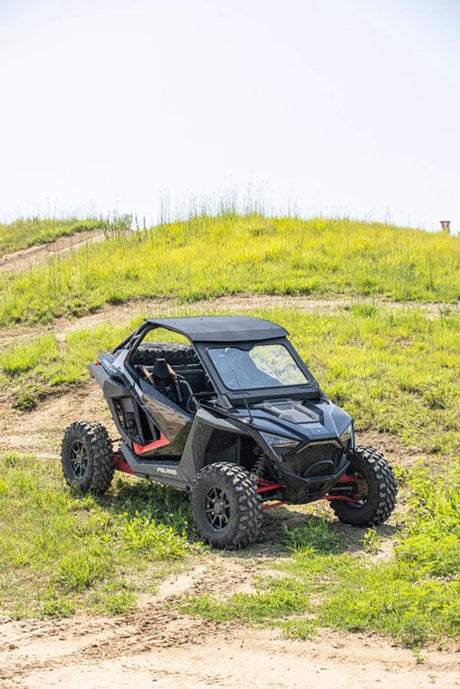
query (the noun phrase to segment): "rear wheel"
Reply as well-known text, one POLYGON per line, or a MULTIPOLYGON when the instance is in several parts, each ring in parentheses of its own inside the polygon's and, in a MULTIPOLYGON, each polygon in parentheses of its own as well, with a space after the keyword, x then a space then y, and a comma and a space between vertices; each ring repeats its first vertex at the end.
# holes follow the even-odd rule
POLYGON ((212 545, 219 548, 239 548, 247 546, 254 541, 259 532, 262 520, 260 496, 257 492, 257 486, 251 479, 247 471, 235 464, 221 462, 205 466, 196 476, 191 487, 191 498, 192 516, 196 530, 203 539, 212 545))
POLYGON ((80 421, 74 423, 66 429, 62 442, 61 455, 62 468, 66 480, 69 485, 78 485, 83 492, 91 491, 93 494, 100 495, 106 492, 110 486, 114 472, 114 465, 112 445, 105 427, 95 422, 80 421))
POLYGON ((350 465, 346 475, 349 479, 338 484, 330 493, 332 497, 345 498, 331 500, 330 504, 336 515, 342 522, 356 526, 372 526, 386 521, 391 514, 395 506, 397 490, 397 484, 392 470, 387 460, 381 452, 370 446, 357 446, 350 456, 350 465), (352 500, 344 499, 348 497, 352 500))

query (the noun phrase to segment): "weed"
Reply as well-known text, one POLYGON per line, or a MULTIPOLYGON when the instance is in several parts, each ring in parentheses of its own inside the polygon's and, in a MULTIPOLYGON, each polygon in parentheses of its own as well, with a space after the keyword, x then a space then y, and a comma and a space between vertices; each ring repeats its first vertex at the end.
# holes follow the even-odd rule
MULTIPOLYGON (((186 543, 185 534, 177 535, 171 527, 156 523, 154 519, 146 515, 141 516, 137 512, 134 517, 126 520, 121 531, 121 537, 130 550, 148 552, 157 559, 167 559, 171 558, 175 559, 184 555, 186 551, 186 543)), ((123 514, 127 519, 128 513, 123 514)))
POLYGON ((364 534, 361 540, 364 548, 367 551, 374 554, 378 552, 379 548, 379 538, 375 528, 369 527, 364 534))
POLYGON ((107 584, 99 591, 94 591, 91 598, 91 609, 98 614, 115 615, 121 615, 125 614, 136 607, 136 599, 134 591, 128 589, 124 581, 118 580, 107 584))
POLYGON ((49 589, 44 592, 36 609, 36 616, 45 618, 50 617, 68 617, 73 615, 76 611, 76 606, 74 601, 66 596, 60 595, 54 589, 49 589))
POLYGON ((270 581, 271 586, 258 589, 256 593, 245 594, 237 593, 230 596, 223 602, 216 599, 207 594, 201 597, 190 596, 185 603, 180 606, 182 610, 190 614, 198 614, 218 622, 226 622, 236 620, 245 622, 249 621, 261 623, 277 624, 279 620, 288 615, 299 614, 306 611, 309 607, 308 597, 299 585, 298 581, 294 579, 284 580, 283 586, 278 586, 276 578, 270 581))
POLYGON ((423 664, 426 662, 427 658, 421 651, 421 646, 422 645, 418 644, 411 649, 414 655, 416 662, 416 664, 423 664))
POLYGON ((66 590, 81 592, 86 588, 90 588, 95 582, 102 580, 113 571, 113 564, 110 549, 98 544, 73 553, 63 556, 57 565, 56 582, 66 590))
POLYGON ((293 527, 289 527, 284 524, 280 540, 288 549, 297 552, 301 551, 325 553, 336 552, 340 549, 340 542, 336 534, 331 527, 330 523, 325 518, 311 518, 306 525, 293 527))
POLYGON ((17 396, 12 405, 13 408, 23 412, 28 412, 36 409, 38 402, 46 396, 46 389, 41 384, 25 384, 18 392, 17 396))

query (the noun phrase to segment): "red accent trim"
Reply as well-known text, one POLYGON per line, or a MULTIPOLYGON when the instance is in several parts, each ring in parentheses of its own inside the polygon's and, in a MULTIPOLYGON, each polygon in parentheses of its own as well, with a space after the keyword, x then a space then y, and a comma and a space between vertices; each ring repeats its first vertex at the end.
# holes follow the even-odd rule
POLYGON ((287 501, 281 501, 277 502, 263 505, 261 506, 261 510, 264 510, 279 506, 281 506, 287 504, 287 501))
POLYGON ((122 472, 134 475, 133 471, 127 462, 122 459, 118 453, 115 453, 113 457, 115 469, 122 472))
POLYGON ((162 432, 160 432, 160 438, 157 440, 144 446, 140 445, 136 443, 133 443, 133 448, 136 454, 141 455, 151 450, 157 449, 170 444, 170 442, 162 432))
MULTIPOLYGON (((361 502, 361 500, 342 495, 335 495, 331 496, 329 495, 325 495, 320 499, 329 501, 336 500, 347 501, 353 503, 357 503, 361 502)), ((356 477, 349 476, 345 474, 341 477, 336 485, 346 483, 353 483, 357 481, 356 477)))
POLYGON ((97 365, 101 365, 100 361, 98 360, 97 359, 94 363, 94 365, 99 366, 97 365))
POLYGON ((352 482, 356 482, 357 478, 355 477, 349 476, 345 474, 339 479, 338 483, 345 483, 352 482))
POLYGON ((353 503, 357 503, 361 502, 361 500, 348 497, 344 496, 332 496, 326 495, 321 498, 321 499, 330 501, 337 500, 345 501, 353 503))
POLYGON ((282 487, 281 484, 277 483, 271 483, 263 479, 259 479, 258 484, 257 492, 262 493, 280 488, 282 487))

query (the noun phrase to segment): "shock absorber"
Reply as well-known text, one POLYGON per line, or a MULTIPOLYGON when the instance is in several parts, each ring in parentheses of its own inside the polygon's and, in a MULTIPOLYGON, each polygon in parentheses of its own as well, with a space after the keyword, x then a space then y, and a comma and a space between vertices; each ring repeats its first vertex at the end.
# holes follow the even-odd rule
POLYGON ((261 454, 256 461, 253 466, 250 472, 250 477, 256 484, 264 474, 266 458, 264 454, 261 454))

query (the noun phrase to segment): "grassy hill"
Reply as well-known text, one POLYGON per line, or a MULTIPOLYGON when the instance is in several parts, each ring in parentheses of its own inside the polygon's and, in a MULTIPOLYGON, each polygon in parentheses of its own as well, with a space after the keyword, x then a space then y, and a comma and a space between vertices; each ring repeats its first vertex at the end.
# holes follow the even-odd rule
POLYGON ((149 297, 176 297, 185 302, 237 293, 285 295, 328 295, 377 296, 399 301, 454 303, 460 298, 460 245, 457 237, 383 225, 341 220, 312 219, 307 221, 291 218, 266 218, 256 215, 246 216, 225 215, 216 218, 202 217, 155 227, 88 247, 74 255, 61 259, 57 257, 45 266, 17 275, 0 274, 0 327, 23 321, 47 322, 65 313, 78 316, 95 310, 105 303, 113 304, 149 297))
MULTIPOLYGON (((427 639, 455 638, 459 625, 459 460, 460 433, 458 384, 460 321, 456 307, 460 294, 459 238, 378 224, 325 220, 226 215, 216 218, 202 217, 160 226, 86 247, 68 258, 54 258, 47 265, 15 275, 0 274, 0 333, 11 342, 0 351, 0 405, 17 407, 16 418, 40 405, 41 399, 87 382, 87 362, 109 349, 137 324, 128 315, 122 325, 110 324, 110 311, 104 314, 104 324, 62 332, 58 316, 89 314, 104 305, 156 297, 175 298, 150 315, 212 313, 212 306, 194 304, 198 299, 242 293, 250 295, 311 295, 319 300, 309 313, 297 306, 275 308, 255 299, 250 313, 279 322, 291 332, 293 341, 329 396, 355 416, 357 431, 371 430, 396 443, 392 459, 401 488, 400 507, 388 524, 376 529, 353 530, 327 518, 320 506, 285 509, 275 532, 273 524, 245 556, 245 561, 270 554, 270 575, 259 576, 256 593, 234 593, 231 581, 227 595, 194 595, 176 605, 176 610, 222 622, 234 621, 280 627, 290 637, 309 638, 319 626, 388 633, 416 649, 427 639), (322 310, 321 297, 349 296, 330 311, 322 310), (397 453, 423 458, 424 467, 408 468, 397 453), (437 302, 438 308, 422 309, 420 302, 437 302), (277 567, 283 576, 272 576, 277 567)), ((72 615, 78 609, 120 615, 135 606, 138 597, 152 595, 152 582, 200 558, 216 563, 218 557, 195 541, 185 496, 159 486, 119 479, 104 498, 84 497, 65 489, 57 462, 44 461, 10 452, 0 455, 0 552, 3 558, 0 579, 1 612, 11 617, 72 615)), ((20 226, 9 226, 16 247, 22 242, 20 226)), ((45 443, 53 424, 50 418, 45 443)))

